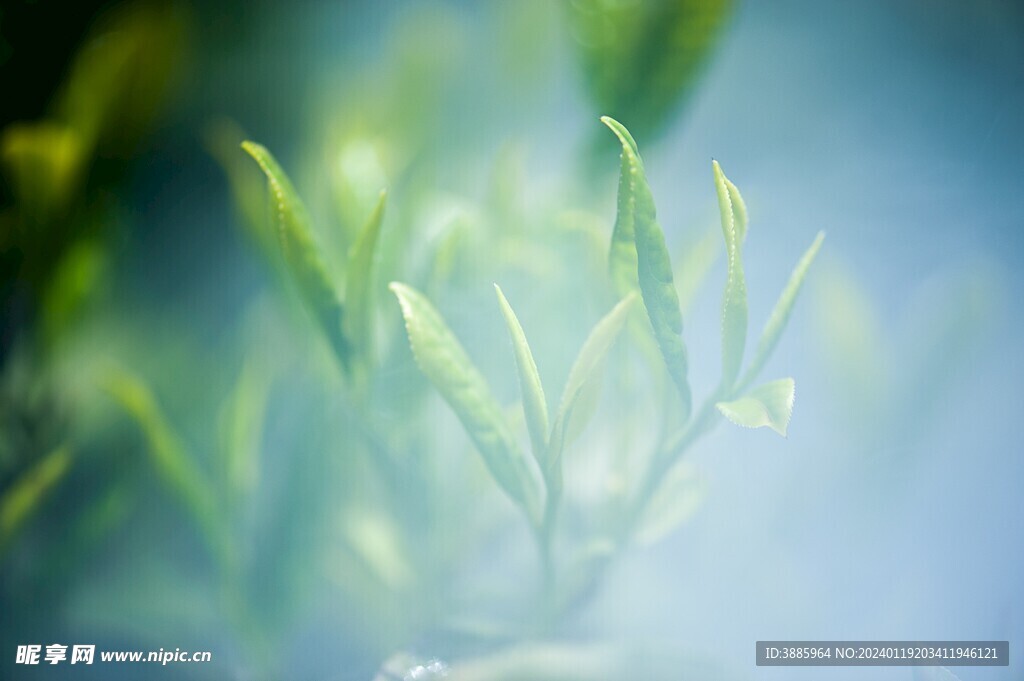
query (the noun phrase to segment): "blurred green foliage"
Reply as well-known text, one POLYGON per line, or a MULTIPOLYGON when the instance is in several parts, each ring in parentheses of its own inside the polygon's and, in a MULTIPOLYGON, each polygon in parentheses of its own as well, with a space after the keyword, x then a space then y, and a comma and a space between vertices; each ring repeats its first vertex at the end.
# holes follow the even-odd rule
MULTIPOLYGON (((189 21, 177 5, 122 5, 105 18, 73 63, 48 119, 4 130, 1 153, 14 200, 0 216, 3 251, 18 260, 4 285, 30 289, 39 317, 26 323, 3 368, 3 414, 0 561, 22 590, 4 588, 14 607, 73 591, 69 621, 156 647, 187 631, 220 645, 211 678, 277 678, 288 672, 293 636, 320 620, 354 659, 400 667, 417 663, 407 650, 437 645, 449 657, 454 679, 662 677, 682 664, 702 678, 723 678, 705 663, 599 640, 577 646, 560 640, 571 620, 601 591, 607 570, 632 547, 661 541, 692 515, 706 491, 699 471, 684 455, 725 416, 738 425, 787 431, 795 388, 791 378, 752 387, 781 335, 822 237, 808 250, 776 305, 744 374, 748 311, 742 249, 749 224, 746 204, 716 162, 712 168, 722 233, 697 231, 679 254, 660 226, 638 143, 623 124, 605 117, 622 150, 614 221, 593 207, 610 198, 592 177, 565 176, 540 197, 521 149, 510 143, 494 162, 460 146, 445 95, 458 83, 466 32, 445 8, 420 7, 396 22, 380 60, 355 71, 346 84, 361 95, 337 107, 332 95, 314 97, 317 125, 302 134, 312 149, 278 159, 225 118, 197 132, 223 170, 241 228, 266 272, 215 341, 164 309, 128 310, 97 302, 110 282, 116 209, 102 188, 109 162, 127 158, 153 124, 182 61, 189 21), (722 252, 726 253, 721 380, 693 409, 683 317, 722 252), (116 554, 119 572, 110 581, 58 574, 42 565, 73 565, 91 552, 116 554), (446 183, 455 171, 473 174, 484 166, 491 174, 474 195, 446 183), (562 385, 557 407, 546 400, 562 385)), ((563 18, 581 50, 584 80, 599 109, 622 118, 645 145, 657 139, 684 101, 728 14, 727 2, 573 3, 563 18)))
POLYGON ((701 70, 707 62, 732 9, 733 0, 573 0, 567 4, 587 89, 597 111, 622 121, 642 139, 652 140, 665 130, 674 115, 694 93, 701 70))

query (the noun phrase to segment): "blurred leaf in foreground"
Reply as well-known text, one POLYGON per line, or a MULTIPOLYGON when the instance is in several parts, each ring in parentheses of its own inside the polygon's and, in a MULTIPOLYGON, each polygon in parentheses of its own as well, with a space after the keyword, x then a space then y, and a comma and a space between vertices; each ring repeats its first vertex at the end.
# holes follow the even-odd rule
POLYGON ((570 26, 579 54, 589 95, 598 110, 626 123, 633 132, 645 139, 653 140, 667 125, 692 92, 702 68, 706 62, 731 11, 732 0, 573 0, 569 5, 570 26))
POLYGON ((72 460, 70 450, 63 445, 43 458, 13 482, 0 499, 0 557, 4 554, 9 544, 19 530, 41 506, 47 495, 64 477, 70 468, 72 460))

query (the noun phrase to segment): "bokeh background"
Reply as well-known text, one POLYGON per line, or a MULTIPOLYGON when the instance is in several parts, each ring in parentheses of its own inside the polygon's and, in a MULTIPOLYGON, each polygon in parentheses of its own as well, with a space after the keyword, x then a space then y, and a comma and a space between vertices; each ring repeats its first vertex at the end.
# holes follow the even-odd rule
MULTIPOLYGON (((1011 667, 957 669, 962 681, 1024 679, 1013 652, 1024 640, 1024 515, 1022 509, 1020 312, 1024 165, 1024 7, 1010 0, 702 2, 76 3, 13 0, 0 6, 0 122, 4 168, 0 220, 0 677, 13 678, 366 679, 437 656, 457 679, 538 678, 537 664, 554 678, 913 679, 911 669, 758 669, 753 664, 756 639, 1010 639, 1011 667), (685 308, 694 391, 705 394, 717 381, 722 258, 703 238, 718 221, 709 160, 718 159, 744 194, 752 219, 745 252, 753 332, 759 329, 796 260, 821 228, 828 236, 766 377, 794 376, 798 398, 788 438, 722 424, 687 456, 701 484, 685 521, 654 546, 632 547, 609 567, 596 592, 547 628, 531 629, 536 557, 523 522, 487 477, 458 423, 414 368, 387 280, 411 281, 431 295, 512 415, 518 399, 510 350, 490 284, 498 280, 521 315, 552 402, 587 331, 608 307, 596 290, 614 218, 619 148, 597 117, 612 114, 634 131, 676 264, 704 247, 708 273, 685 308), (330 268, 335 270, 383 188, 389 191, 377 269, 374 377, 362 391, 350 389, 261 236, 262 179, 237 144, 248 137, 274 151, 308 205, 330 268), (17 644, 92 643, 106 650, 210 649, 212 664, 27 668, 12 664, 17 644)), ((579 545, 599 524, 615 460, 640 456, 659 420, 606 388, 597 419, 566 456, 572 500, 562 533, 579 545)), ((639 378, 643 408, 662 400, 639 378)))

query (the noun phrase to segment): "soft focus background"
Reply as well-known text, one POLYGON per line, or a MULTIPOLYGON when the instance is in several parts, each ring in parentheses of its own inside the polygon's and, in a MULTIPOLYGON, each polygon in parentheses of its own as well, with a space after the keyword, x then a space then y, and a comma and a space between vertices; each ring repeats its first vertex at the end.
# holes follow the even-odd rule
MULTIPOLYGON (((753 666, 756 639, 1010 639, 1012 661, 1024 639, 1024 466, 1020 450, 1024 197, 1024 8, 1011 0, 632 2, 79 3, 73 8, 15 0, 0 5, 0 74, 3 181, 0 199, 0 678, 366 679, 437 656, 461 679, 566 678, 764 679, 914 679, 911 669, 760 669, 753 666), (387 281, 410 281, 434 299, 523 434, 514 366, 490 283, 500 282, 524 324, 552 405, 587 329, 611 306, 598 290, 614 216, 619 147, 597 119, 618 117, 636 136, 677 268, 701 248, 709 271, 684 312, 693 386, 703 396, 718 379, 722 257, 704 237, 718 222, 710 161, 717 158, 743 192, 752 218, 745 254, 752 332, 758 332, 791 268, 820 228, 828 236, 766 377, 794 376, 798 398, 788 437, 722 424, 687 456, 698 484, 686 520, 654 545, 627 549, 590 594, 552 623, 533 626, 538 560, 522 519, 490 481, 458 423, 414 367, 387 281), (248 137, 272 149, 307 203, 330 271, 336 272, 383 188, 389 193, 376 271, 372 375, 348 383, 285 279, 266 233, 262 177, 237 144, 248 137), (27 668, 13 665, 17 644, 92 643, 105 650, 210 649, 209 664, 27 668)), ((608 381, 595 422, 565 456, 570 503, 561 531, 567 548, 584 546, 615 506, 606 503, 658 428, 656 385, 627 369, 608 381)), ((962 681, 1024 679, 1017 661, 1008 668, 959 668, 962 681)))

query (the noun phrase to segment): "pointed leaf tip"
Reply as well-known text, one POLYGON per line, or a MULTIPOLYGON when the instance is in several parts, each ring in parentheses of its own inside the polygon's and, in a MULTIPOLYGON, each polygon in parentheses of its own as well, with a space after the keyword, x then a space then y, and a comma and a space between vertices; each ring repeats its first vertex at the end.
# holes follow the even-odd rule
POLYGON ((546 399, 537 367, 532 352, 518 318, 503 293, 499 285, 495 282, 494 287, 500 308, 506 323, 512 345, 518 376, 523 409, 529 433, 534 456, 546 476, 550 476, 550 467, 548 441, 549 415, 546 399))
POLYGON ((541 522, 545 507, 546 489, 538 464, 521 451, 505 420, 502 410, 484 379, 439 313, 425 296, 410 286, 393 281, 389 286, 400 304, 411 349, 419 367, 455 413, 499 486, 522 507, 535 525, 541 522))

